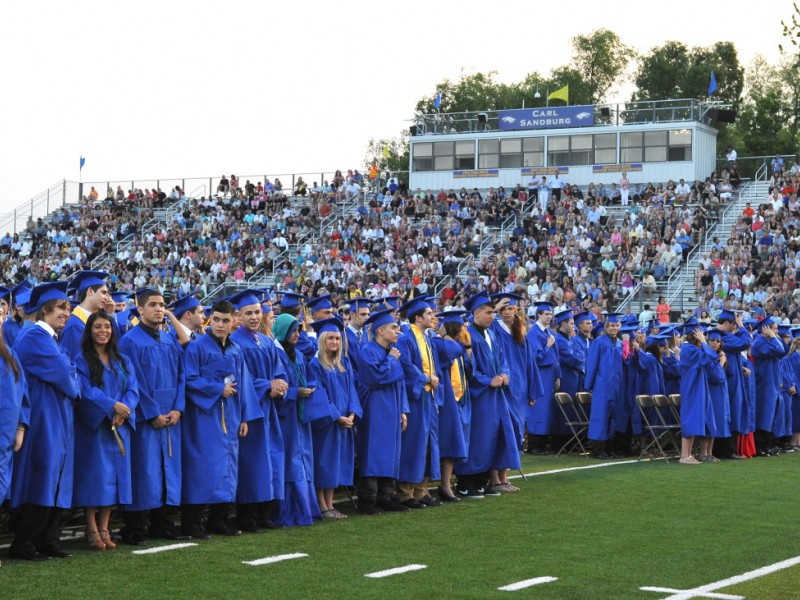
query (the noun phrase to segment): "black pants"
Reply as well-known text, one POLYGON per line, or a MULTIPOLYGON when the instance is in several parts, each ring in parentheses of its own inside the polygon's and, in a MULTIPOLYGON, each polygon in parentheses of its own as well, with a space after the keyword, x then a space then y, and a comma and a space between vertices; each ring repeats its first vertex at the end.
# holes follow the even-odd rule
POLYGON ((13 514, 13 521, 14 539, 10 547, 10 553, 29 553, 34 551, 45 552, 58 550, 63 517, 65 512, 62 508, 41 506, 32 504, 24 504, 13 514))
POLYGON ((123 514, 123 520, 125 524, 125 535, 143 539, 147 536, 148 530, 151 537, 161 537, 168 533, 174 533, 174 517, 177 507, 171 506, 163 506, 147 511, 125 511, 123 514))
POLYGON ((248 530, 255 527, 265 528, 269 523, 273 508, 274 502, 270 501, 269 502, 253 503, 241 503, 236 505, 236 517, 238 528, 248 530))
POLYGON ((773 434, 771 432, 757 429, 754 434, 756 449, 759 452, 765 451, 775 446, 775 442, 773 434))
POLYGON ((396 495, 395 480, 391 478, 379 477, 362 477, 358 480, 357 489, 357 494, 359 498, 375 502, 379 498, 386 498, 396 495))
POLYGON ((209 513, 207 523, 208 529, 217 529, 226 524, 232 505, 229 503, 218 503, 209 505, 203 504, 185 504, 181 506, 182 517, 181 522, 181 531, 182 535, 195 535, 206 530, 206 528, 203 524, 203 517, 206 507, 209 507, 209 513))

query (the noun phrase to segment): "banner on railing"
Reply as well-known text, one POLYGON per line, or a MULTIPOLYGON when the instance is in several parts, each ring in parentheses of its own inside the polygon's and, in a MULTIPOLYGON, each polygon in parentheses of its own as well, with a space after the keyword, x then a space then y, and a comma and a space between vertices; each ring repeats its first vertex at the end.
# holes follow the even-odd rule
POLYGON ((594 165, 593 164, 592 171, 595 174, 629 172, 642 172, 642 163, 626 163, 624 164, 616 164, 594 165))
POLYGON ((561 166, 557 167, 539 167, 538 168, 530 167, 521 169, 521 176, 527 176, 531 177, 535 176, 560 175, 565 175, 569 174, 569 167, 565 167, 561 166))
POLYGON ((519 130, 557 128, 569 128, 589 126, 594 126, 594 105, 581 105, 577 106, 552 107, 529 109, 498 110, 498 121, 500 130, 519 130))
POLYGON ((477 170, 459 170, 453 171, 453 178, 474 178, 497 177, 499 176, 499 169, 479 169, 477 170))

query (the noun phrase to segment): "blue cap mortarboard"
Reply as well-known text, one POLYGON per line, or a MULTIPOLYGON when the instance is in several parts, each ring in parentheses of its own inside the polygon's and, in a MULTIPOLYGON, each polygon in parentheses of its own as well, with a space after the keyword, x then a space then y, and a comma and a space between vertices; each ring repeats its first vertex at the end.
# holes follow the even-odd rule
POLYGON ((311 323, 311 326, 318 335, 328 332, 342 332, 344 329, 344 322, 338 317, 334 317, 325 319, 311 323))
POLYGON ((89 287, 107 285, 105 280, 108 276, 108 273, 103 271, 86 270, 82 270, 75 273, 69 283, 69 290, 77 296, 89 287))
POLYGON ((68 281, 55 281, 41 284, 34 287, 31 291, 31 295, 25 312, 28 313, 34 312, 40 308, 47 301, 56 299, 63 300, 67 300, 67 295, 68 281))
POLYGON ((475 294, 469 298, 464 302, 464 306, 470 313, 474 311, 484 305, 492 303, 490 299, 487 291, 483 290, 475 294))
POLYGON ((309 299, 306 302, 306 306, 312 313, 319 310, 332 309, 333 305, 330 294, 325 294, 320 296, 309 299))
POLYGON ((397 323, 393 315, 394 309, 387 309, 372 313, 365 323, 365 324, 370 326, 372 332, 376 332, 380 327, 393 323, 397 323))

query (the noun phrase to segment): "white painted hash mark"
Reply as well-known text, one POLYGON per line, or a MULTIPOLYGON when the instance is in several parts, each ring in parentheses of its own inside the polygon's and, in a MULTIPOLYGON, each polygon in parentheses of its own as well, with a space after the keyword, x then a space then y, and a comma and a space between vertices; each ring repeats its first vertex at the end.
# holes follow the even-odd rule
POLYGON ((558 580, 558 578, 549 576, 539 577, 521 581, 497 588, 500 591, 515 591, 526 588, 545 583, 553 582, 558 580))
POLYGON ((287 554, 273 556, 250 561, 242 561, 242 563, 252 566, 257 566, 275 563, 287 560, 290 560, 309 556, 308 554, 302 553, 293 553, 287 554))
POLYGON ((688 590, 675 590, 677 593, 666 598, 663 600, 689 600, 696 597, 719 597, 717 596, 709 596, 708 593, 754 579, 800 564, 800 555, 792 558, 769 565, 741 574, 688 590))
MULTIPOLYGON (((709 592, 697 594, 696 597, 724 600, 744 600, 743 596, 724 594, 709 592)), ((676 594, 684 593, 684 590, 658 587, 642 587, 641 590, 646 591, 662 592, 676 594)))
POLYGON ((363 576, 370 578, 381 578, 427 568, 427 565, 413 564, 390 569, 366 574, 363 576))
POLYGON ((155 547, 142 550, 136 550, 132 551, 132 554, 141 555, 152 554, 167 551, 186 548, 195 546, 199 545, 196 543, 178 543, 180 544, 175 544, 155 547))

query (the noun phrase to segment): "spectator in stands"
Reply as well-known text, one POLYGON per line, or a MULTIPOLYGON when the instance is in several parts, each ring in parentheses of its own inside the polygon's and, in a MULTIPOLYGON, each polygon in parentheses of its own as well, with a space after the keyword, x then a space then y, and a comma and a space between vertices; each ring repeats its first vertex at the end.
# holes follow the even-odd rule
POLYGON ((228 193, 230 189, 230 183, 226 176, 223 174, 217 187, 217 193, 224 195, 228 193))

